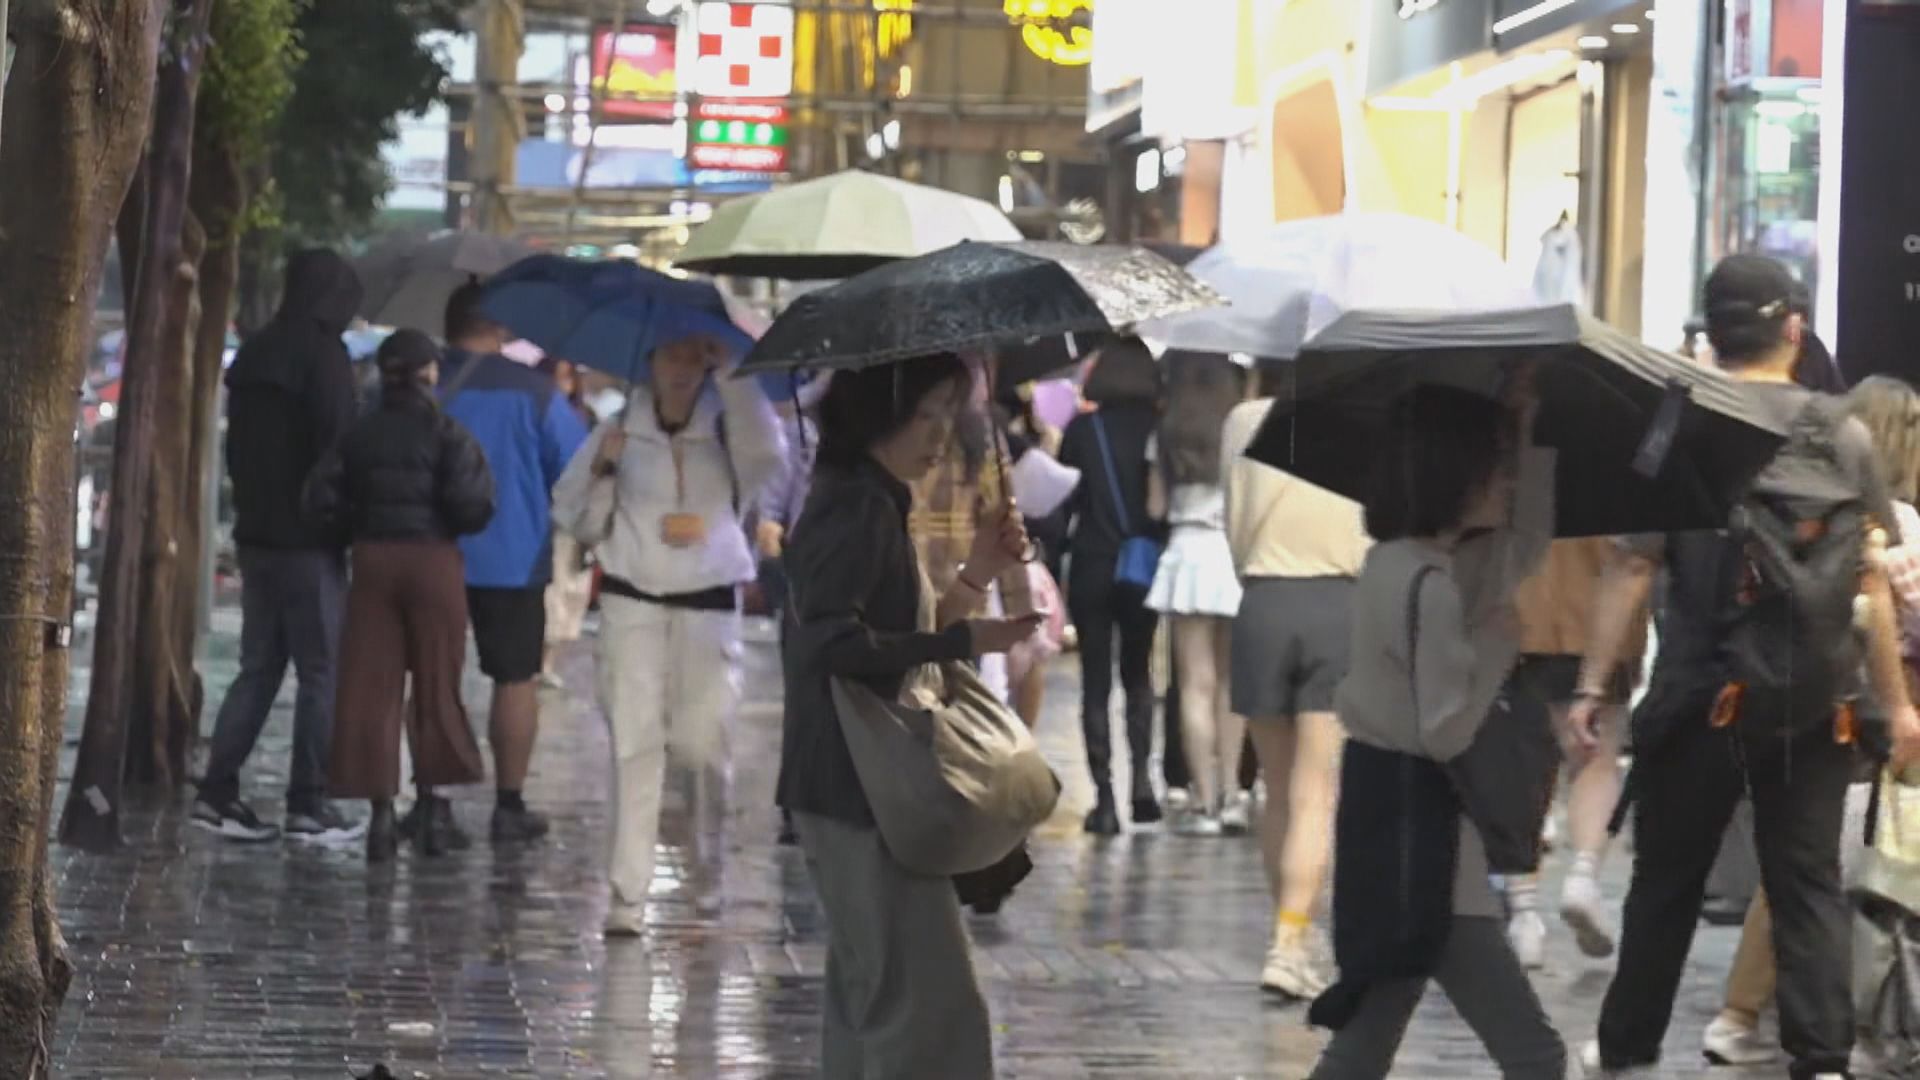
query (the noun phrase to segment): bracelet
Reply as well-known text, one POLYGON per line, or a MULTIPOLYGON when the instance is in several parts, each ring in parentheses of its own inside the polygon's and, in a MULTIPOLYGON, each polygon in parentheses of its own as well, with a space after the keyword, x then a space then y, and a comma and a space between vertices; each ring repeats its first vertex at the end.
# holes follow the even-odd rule
POLYGON ((956 581, 972 591, 983 596, 988 592, 987 588, 977 584, 967 578, 964 567, 962 569, 956 576, 956 581))
POLYGON ((1582 701, 1604 701, 1609 695, 1603 690, 1588 688, 1576 688, 1573 694, 1573 700, 1577 702, 1582 701))

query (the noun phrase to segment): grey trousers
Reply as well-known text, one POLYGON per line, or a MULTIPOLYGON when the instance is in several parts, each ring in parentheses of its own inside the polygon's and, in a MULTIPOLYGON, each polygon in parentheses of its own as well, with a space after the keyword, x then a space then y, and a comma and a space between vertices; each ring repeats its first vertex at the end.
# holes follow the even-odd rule
POLYGON ((958 901, 950 879, 910 874, 890 857, 877 830, 798 812, 793 820, 825 913, 828 931, 820 1076, 825 1080, 991 1080, 993 1074, 991 1032, 986 1007, 976 982, 958 901))
MULTIPOLYGON (((1563 1042, 1551 1024, 1510 946, 1500 919, 1455 916, 1452 933, 1431 981, 1438 983, 1454 1007, 1490 1053, 1504 1080, 1564 1080, 1567 1074, 1567 1053, 1563 1042)), ((1312 1074, 1312 1080, 1381 1080, 1388 1076, 1407 1027, 1427 988, 1428 979, 1405 979, 1382 983, 1369 989, 1357 1015, 1332 1038, 1312 1074)))
POLYGON ((266 724, 291 662, 298 679, 288 803, 297 809, 325 798, 335 693, 336 666, 347 588, 344 554, 336 551, 289 551, 241 547, 238 556, 242 579, 241 669, 222 703, 213 733, 205 776, 200 786, 201 797, 219 806, 239 796, 239 775, 266 724))

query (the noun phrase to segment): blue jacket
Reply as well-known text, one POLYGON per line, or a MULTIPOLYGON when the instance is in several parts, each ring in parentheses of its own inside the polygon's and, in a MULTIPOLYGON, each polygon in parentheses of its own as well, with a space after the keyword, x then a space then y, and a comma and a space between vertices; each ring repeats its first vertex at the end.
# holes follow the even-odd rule
POLYGON ((551 489, 588 436, 585 426, 547 376, 499 355, 480 356, 449 347, 442 362, 441 387, 462 380, 442 402, 444 410, 472 433, 484 451, 496 485, 496 513, 486 530, 461 540, 468 586, 485 588, 521 588, 543 586, 551 579, 551 489), (467 364, 479 364, 470 375, 461 375, 467 364))

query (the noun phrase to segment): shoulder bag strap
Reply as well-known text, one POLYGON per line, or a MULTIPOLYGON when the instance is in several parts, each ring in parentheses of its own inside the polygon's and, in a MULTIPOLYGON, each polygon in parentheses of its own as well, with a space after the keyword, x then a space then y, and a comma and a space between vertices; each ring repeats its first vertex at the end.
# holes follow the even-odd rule
POLYGON ((1421 594, 1425 580, 1437 569, 1430 565, 1423 565, 1415 573, 1408 591, 1406 618, 1408 626, 1408 673, 1410 697, 1414 707, 1414 723, 1417 733, 1419 721, 1419 696, 1417 678, 1417 643, 1419 635, 1421 602, 1421 594))
POLYGON ((1096 412, 1091 419, 1104 465, 1110 493, 1115 505, 1115 511, 1123 538, 1134 535, 1117 477, 1117 471, 1102 417, 1096 412))
POLYGON ((467 361, 454 376, 442 386, 439 395, 439 401, 443 407, 450 404, 456 398, 473 376, 484 357, 479 354, 469 354, 467 361))

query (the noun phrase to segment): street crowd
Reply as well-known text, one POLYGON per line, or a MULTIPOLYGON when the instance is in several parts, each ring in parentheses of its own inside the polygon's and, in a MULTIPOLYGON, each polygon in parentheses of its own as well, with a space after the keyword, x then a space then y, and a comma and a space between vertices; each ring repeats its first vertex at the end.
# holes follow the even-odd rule
POLYGON ((988 915, 1017 900, 1032 859, 1019 843, 988 865, 945 876, 908 868, 846 731, 878 701, 977 684, 1029 727, 1040 717, 1046 665, 1072 650, 1094 798, 1083 827, 1095 839, 1156 825, 1193 840, 1255 834, 1267 867, 1273 914, 1261 989, 1334 1033, 1313 1076, 1326 1080, 1384 1077, 1428 984, 1437 984, 1509 1079, 1629 1075, 1657 1063, 1714 863, 1739 803, 1749 803, 1761 874, 1721 1013, 1701 1035, 1713 1063, 1787 1062, 1796 1080, 1873 1075, 1856 1050, 1917 1013, 1855 1014, 1855 907, 1845 886, 1885 767, 1920 757, 1907 665, 1920 641, 1920 393, 1879 376, 1847 391, 1808 327, 1804 290, 1775 262, 1735 255, 1705 283, 1702 362, 1727 374, 1786 435, 1722 529, 1555 540, 1556 452, 1537 440, 1545 362, 1518 367, 1495 395, 1434 383, 1396 395, 1368 495, 1351 500, 1246 454, 1292 391, 1291 365, 1109 336, 1067 373, 1013 383, 993 350, 941 352, 814 376, 784 397, 732 372, 739 353, 712 333, 659 334, 621 406, 597 416, 564 358, 529 366, 501 353, 515 334, 487 312, 480 283, 453 292, 440 337, 401 329, 378 348, 376 400, 359 403, 341 334, 361 300, 351 265, 331 251, 294 256, 278 316, 243 346, 230 372, 229 466, 243 595, 242 671, 222 703, 192 819, 227 839, 363 842, 369 862, 458 852, 473 843, 445 793, 490 773, 459 689, 471 639, 493 691, 487 714, 495 845, 537 843, 549 824, 524 798, 552 656, 597 605, 597 696, 611 733, 615 804, 606 873, 608 938, 644 938, 663 793, 676 770, 698 789, 722 771, 742 690, 742 611, 750 596, 778 620, 784 664, 784 743, 776 799, 817 887, 831 937, 822 1002, 822 1075, 835 1078, 991 1077, 993 1027, 971 966, 963 906, 988 915), (1557 923, 1585 955, 1617 962, 1592 1032, 1557 1033, 1529 983, 1557 923), (273 826, 241 798, 241 774, 290 663, 300 680, 284 823, 273 826), (1553 736, 1539 777, 1490 777, 1473 763, 1495 727, 1553 736), (1605 859, 1632 859, 1631 888, 1618 914, 1598 884, 1605 859), (1542 852, 1566 857, 1555 896, 1542 897, 1542 852), (1155 685, 1159 644, 1171 653, 1171 686, 1155 685), (1131 786, 1116 791, 1114 759, 1124 752, 1131 786), (1559 797, 1567 827, 1546 836, 1559 797))

